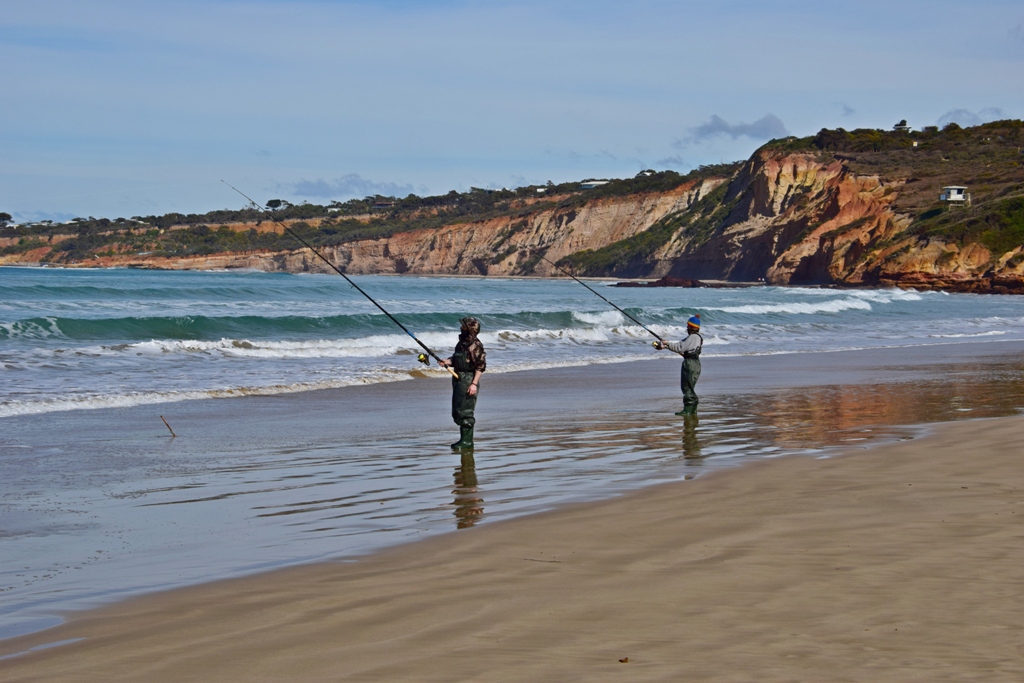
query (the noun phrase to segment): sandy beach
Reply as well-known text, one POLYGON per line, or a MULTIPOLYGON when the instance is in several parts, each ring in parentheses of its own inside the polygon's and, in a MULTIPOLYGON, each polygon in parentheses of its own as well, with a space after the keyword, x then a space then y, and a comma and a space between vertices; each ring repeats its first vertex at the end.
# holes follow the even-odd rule
POLYGON ((0 643, 0 662, 4 681, 477 681, 656 680, 743 681, 1015 681, 1024 679, 1024 470, 1021 465, 1024 419, 1013 417, 943 424, 927 437, 824 459, 792 456, 637 491, 607 502, 589 503, 428 539, 348 563, 323 563, 150 595, 75 616, 62 627, 0 643))
POLYGON ((0 683, 1024 683, 1024 91, 1024 3, 617 3, 211 0, 160 2, 45 0, 2 4, 0 46, 5 105, 0 114, 0 683))

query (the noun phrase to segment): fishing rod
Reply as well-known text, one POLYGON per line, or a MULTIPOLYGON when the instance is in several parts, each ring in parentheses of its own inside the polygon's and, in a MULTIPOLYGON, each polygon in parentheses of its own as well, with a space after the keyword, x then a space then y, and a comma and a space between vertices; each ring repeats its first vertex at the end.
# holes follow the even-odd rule
MULTIPOLYGON (((311 251, 341 276, 354 288, 371 302, 393 322, 414 340, 423 350, 437 361, 439 366, 443 367, 454 377, 458 380, 458 374, 450 367, 446 367, 439 356, 419 339, 404 325, 392 315, 380 304, 346 275, 320 252, 282 222, 273 216, 272 220, 276 223, 285 231, 311 251)), ((250 197, 225 181, 220 181, 248 200, 253 207, 265 214, 270 214, 250 197)), ((429 366, 429 360, 426 355, 420 353, 417 360, 429 366)))
MULTIPOLYGON (((660 342, 665 343, 665 339, 644 325, 631 315, 624 310, 579 279, 570 272, 542 255, 535 254, 542 260, 548 263, 572 279, 586 288, 594 294, 613 307, 629 319, 645 330, 653 336, 660 342)), ((517 246, 522 249, 529 251, 532 249, 514 240, 510 240, 517 246)), ((651 344, 657 347, 656 343, 651 344)))

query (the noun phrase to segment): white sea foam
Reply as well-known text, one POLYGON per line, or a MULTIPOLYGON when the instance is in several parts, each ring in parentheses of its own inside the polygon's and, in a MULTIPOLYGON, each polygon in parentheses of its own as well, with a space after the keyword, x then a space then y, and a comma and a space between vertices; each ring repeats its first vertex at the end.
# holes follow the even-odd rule
POLYGON ((848 310, 873 310, 871 304, 885 304, 922 301, 930 292, 922 293, 911 290, 888 289, 844 290, 838 299, 836 290, 826 289, 797 288, 785 291, 790 297, 805 296, 814 299, 810 301, 789 301, 777 303, 750 304, 739 306, 706 307, 706 310, 717 310, 721 312, 759 315, 768 314, 799 314, 836 313, 848 310))
POLYGON ((854 297, 884 303, 895 301, 918 301, 930 296, 938 295, 938 292, 920 292, 910 289, 889 288, 879 289, 850 289, 838 290, 830 288, 816 288, 795 287, 791 288, 777 288, 773 291, 791 296, 834 297, 841 291, 843 296, 854 297))
POLYGON ((777 304, 756 304, 739 306, 709 307, 705 310, 716 310, 729 313, 750 314, 758 315, 767 314, 803 314, 836 313, 848 310, 872 310, 871 302, 857 297, 818 302, 793 302, 777 304))
POLYGON ((125 353, 146 354, 196 354, 219 355, 228 357, 281 359, 296 358, 333 358, 389 356, 416 344, 408 338, 398 335, 379 335, 355 339, 284 341, 236 339, 224 339, 213 341, 189 340, 156 340, 106 348, 125 353))
POLYGON ((931 338, 971 338, 991 336, 1001 336, 1006 334, 1006 331, 993 330, 989 331, 972 333, 933 334, 927 335, 931 338))
POLYGON ((59 327, 55 318, 42 318, 43 323, 32 321, 21 321, 0 323, 0 339, 44 339, 64 336, 59 327))
MULTIPOLYGON (((291 341, 235 339, 224 338, 210 341, 198 340, 156 340, 110 345, 94 345, 71 348, 59 348, 47 353, 57 356, 104 356, 108 357, 186 355, 199 354, 224 357, 279 359, 317 358, 383 357, 418 348, 414 341, 406 335, 374 335, 353 339, 330 339, 291 341)), ((458 335, 450 334, 431 335, 426 334, 419 337, 433 344, 455 345, 458 335)))
POLYGON ((527 330, 501 330, 489 335, 481 334, 481 339, 485 345, 489 342, 524 343, 554 341, 566 341, 578 343, 611 341, 617 337, 632 337, 648 334, 638 327, 597 327, 593 328, 571 328, 549 329, 544 328, 527 330))
POLYGON ((315 382, 304 382, 263 386, 249 386, 188 391, 138 392, 119 394, 98 394, 63 396, 43 400, 11 401, 0 404, 0 418, 21 415, 37 414, 62 411, 129 407, 186 401, 249 396, 265 396, 409 380, 417 376, 435 375, 439 377, 447 373, 438 370, 418 370, 407 372, 382 372, 315 382))
POLYGON ((626 321, 626 318, 618 311, 611 310, 597 313, 583 312, 572 311, 572 317, 580 321, 588 324, 609 327, 620 325, 626 321))
MULTIPOLYGON (((275 359, 385 357, 419 350, 418 345, 406 334, 387 334, 345 339, 328 339, 284 341, 251 339, 189 340, 152 340, 120 344, 57 348, 47 351, 36 351, 46 357, 86 356, 91 357, 156 357, 199 354, 232 358, 252 358, 275 359)), ((598 327, 518 329, 503 329, 481 334, 481 341, 487 346, 502 348, 552 342, 569 342, 577 344, 648 338, 650 334, 641 327, 633 325, 613 327, 603 325, 598 327)), ((459 340, 456 332, 424 332, 416 336, 430 347, 446 354, 459 340)), ((677 326, 653 325, 651 329, 666 338, 683 336, 683 329, 677 326)))
POLYGON ((867 290, 848 290, 845 294, 849 296, 882 303, 888 303, 898 301, 919 301, 925 299, 921 293, 912 290, 892 289, 869 289, 867 290))

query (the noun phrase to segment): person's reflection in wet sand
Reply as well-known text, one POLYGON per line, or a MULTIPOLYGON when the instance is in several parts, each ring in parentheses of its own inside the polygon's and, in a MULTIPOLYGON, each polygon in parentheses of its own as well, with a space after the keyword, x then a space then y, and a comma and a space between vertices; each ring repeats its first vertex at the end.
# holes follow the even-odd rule
POLYGON ((453 504, 455 508, 454 514, 457 521, 457 528, 471 528, 483 514, 483 499, 479 497, 477 476, 475 470, 475 462, 472 450, 463 450, 461 454, 461 464, 455 468, 454 477, 455 488, 453 492, 455 497, 453 504))
POLYGON ((702 456, 700 440, 698 432, 699 419, 696 414, 684 415, 684 428, 682 438, 683 455, 685 459, 700 459, 702 456))

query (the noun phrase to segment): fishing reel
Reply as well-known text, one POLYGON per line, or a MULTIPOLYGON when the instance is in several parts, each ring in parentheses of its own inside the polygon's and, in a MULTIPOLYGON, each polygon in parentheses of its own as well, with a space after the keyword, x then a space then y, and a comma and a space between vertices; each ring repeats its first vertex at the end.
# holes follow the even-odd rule
POLYGON ((417 357, 417 360, 425 365, 430 366, 430 359, 428 355, 424 353, 420 353, 417 357))

